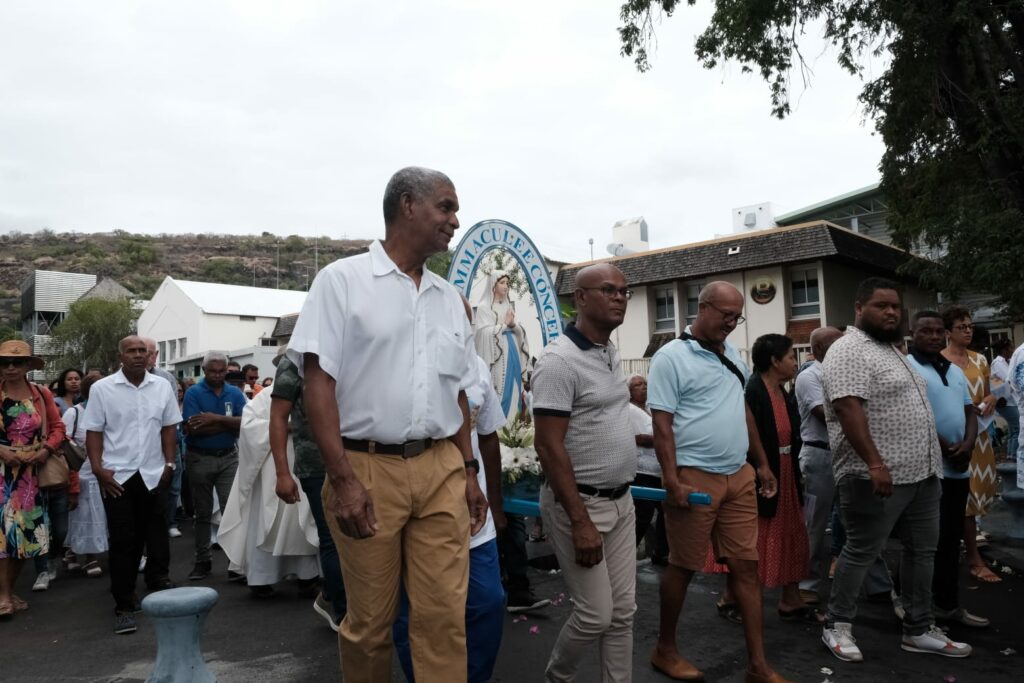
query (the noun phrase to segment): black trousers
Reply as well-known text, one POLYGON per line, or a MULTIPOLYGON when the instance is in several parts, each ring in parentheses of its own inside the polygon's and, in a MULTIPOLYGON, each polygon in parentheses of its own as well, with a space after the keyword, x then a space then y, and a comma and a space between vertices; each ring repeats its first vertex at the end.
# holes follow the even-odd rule
POLYGON ((117 499, 109 496, 103 499, 109 535, 109 558, 111 589, 117 611, 132 610, 136 602, 135 589, 139 565, 144 549, 147 553, 147 562, 144 574, 147 586, 154 587, 167 578, 169 570, 169 536, 164 511, 166 501, 164 491, 158 488, 151 491, 147 488, 140 474, 137 472, 123 484, 123 492, 117 499))
MULTIPOLYGON (((635 530, 637 547, 644 538, 656 512, 658 516, 655 528, 655 547, 650 555, 664 559, 668 557, 669 551, 661 503, 654 501, 634 499, 636 518, 635 530)), ((661 478, 653 475, 638 473, 632 485, 653 488, 661 488, 661 478)))
POLYGON ((932 592, 934 605, 943 610, 951 610, 959 607, 958 591, 959 585, 960 544, 963 535, 963 523, 969 491, 970 479, 953 479, 948 477, 941 480, 942 490, 940 505, 939 537, 935 555, 932 592))

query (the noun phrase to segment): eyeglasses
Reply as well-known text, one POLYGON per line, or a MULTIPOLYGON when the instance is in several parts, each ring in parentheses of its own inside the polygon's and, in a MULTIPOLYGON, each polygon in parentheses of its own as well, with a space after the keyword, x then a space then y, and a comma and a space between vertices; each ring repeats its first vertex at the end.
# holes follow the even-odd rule
POLYGON ((614 297, 617 293, 627 299, 631 299, 634 291, 628 288, 617 288, 610 285, 606 285, 601 287, 582 287, 579 289, 588 290, 596 290, 601 292, 606 297, 610 299, 614 297))
POLYGON ((9 366, 17 367, 21 367, 25 366, 28 362, 28 360, 24 358, 0 358, 0 367, 9 366))
POLYGON ((953 329, 963 332, 973 331, 975 325, 971 323, 963 323, 961 324, 957 324, 953 326, 953 329))
POLYGON ((743 315, 731 313, 723 310, 709 301, 705 301, 704 303, 717 311, 723 315, 724 322, 728 323, 742 324, 746 319, 743 315))

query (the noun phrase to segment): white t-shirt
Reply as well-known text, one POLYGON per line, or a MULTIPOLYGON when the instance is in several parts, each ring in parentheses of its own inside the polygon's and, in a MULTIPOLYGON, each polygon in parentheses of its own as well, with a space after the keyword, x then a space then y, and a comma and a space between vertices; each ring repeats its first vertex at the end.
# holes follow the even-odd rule
MULTIPOLYGON (((1009 361, 997 354, 990 366, 991 379, 996 379, 1000 382, 1005 383, 1009 383, 1010 373, 1009 361)), ((1000 397, 1005 398, 1008 406, 1017 406, 1018 403, 1011 386, 1009 391, 1000 397)), ((993 385, 993 393, 996 393, 996 387, 993 385)), ((991 383, 995 385, 996 381, 991 383)))
POLYGON ((476 375, 473 335, 460 296, 451 284, 424 268, 419 287, 393 263, 379 242, 373 242, 367 252, 333 262, 318 274, 306 299, 289 342, 288 356, 302 372, 304 352, 318 355, 320 367, 335 380, 341 432, 345 437, 395 444, 423 438, 441 439, 455 435, 464 420, 457 401, 458 392, 472 384, 476 375))
POLYGON ((161 440, 161 428, 178 424, 182 419, 175 394, 164 379, 147 372, 137 387, 126 378, 120 369, 116 374, 102 379, 92 385, 86 410, 78 428, 103 433, 102 467, 113 470, 115 480, 122 485, 138 471, 149 491, 155 489, 164 473, 165 465, 161 440))
MULTIPOLYGON (((662 471, 654 449, 637 445, 637 473, 661 477, 662 471)), ((651 414, 630 401, 629 408, 630 420, 634 435, 653 435, 653 423, 651 414)))
MULTIPOLYGON (((477 477, 482 492, 487 495, 487 485, 485 469, 482 463, 478 435, 490 435, 506 424, 506 418, 501 407, 500 400, 491 384, 491 376, 487 364, 477 356, 477 377, 475 382, 466 389, 472 427, 471 438, 474 457, 481 463, 477 477)), ((474 548, 496 538, 496 531, 489 505, 485 525, 471 538, 470 549, 474 548)))

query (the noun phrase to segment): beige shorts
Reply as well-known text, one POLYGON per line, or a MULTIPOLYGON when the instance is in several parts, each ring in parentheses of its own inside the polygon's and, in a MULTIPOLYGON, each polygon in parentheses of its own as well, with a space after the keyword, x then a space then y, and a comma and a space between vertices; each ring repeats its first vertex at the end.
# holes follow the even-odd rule
POLYGON ((686 508, 665 504, 663 508, 670 551, 668 563, 685 569, 697 571, 704 567, 708 542, 710 538, 716 560, 723 563, 727 558, 758 561, 757 537, 758 521, 754 468, 749 464, 744 464, 736 473, 729 475, 709 473, 693 467, 680 467, 677 472, 680 482, 711 496, 711 505, 692 505, 686 508))

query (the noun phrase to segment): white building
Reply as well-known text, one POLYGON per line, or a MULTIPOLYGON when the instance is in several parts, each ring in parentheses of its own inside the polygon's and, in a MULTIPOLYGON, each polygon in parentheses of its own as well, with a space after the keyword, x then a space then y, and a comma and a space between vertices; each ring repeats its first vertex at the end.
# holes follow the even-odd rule
POLYGON ((157 340, 160 365, 180 377, 194 377, 199 375, 198 367, 204 354, 209 350, 223 351, 243 364, 251 362, 259 367, 261 376, 273 375, 271 362, 277 342, 272 335, 279 317, 300 311, 307 292, 177 280, 167 276, 137 321, 139 334, 157 340))

